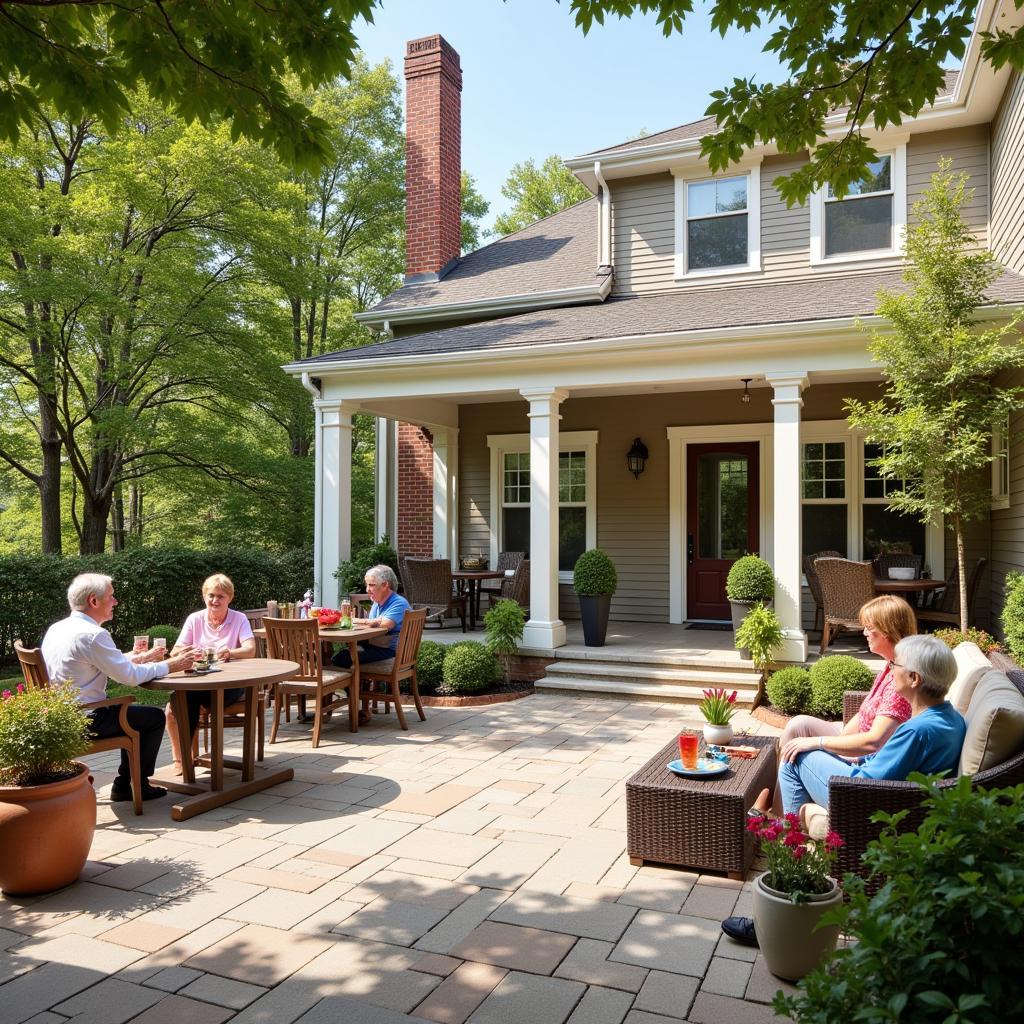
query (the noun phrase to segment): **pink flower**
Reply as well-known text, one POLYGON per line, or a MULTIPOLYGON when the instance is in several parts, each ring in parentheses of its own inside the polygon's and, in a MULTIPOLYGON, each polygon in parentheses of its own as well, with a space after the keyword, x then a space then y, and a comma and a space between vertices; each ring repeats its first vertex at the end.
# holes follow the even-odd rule
POLYGON ((784 845, 791 848, 801 847, 803 844, 803 837, 798 831, 789 831, 785 836, 783 840, 784 845))
POLYGON ((824 842, 827 850, 837 850, 846 844, 841 836, 834 831, 831 831, 826 834, 824 842))
POLYGON ((803 846, 797 846, 792 852, 794 859, 798 861, 802 859, 807 852, 806 848, 803 846))
POLYGON ((729 703, 731 704, 735 703, 737 699, 738 691, 734 690, 728 698, 729 703))
POLYGON ((8 699, 12 697, 12 693, 9 689, 5 689, 2 693, 3 699, 8 699))
POLYGON ((787 812, 784 816, 786 821, 792 826, 796 827, 800 825, 800 820, 798 815, 792 812, 787 812))
POLYGON ((711 699, 714 695, 710 689, 703 689, 703 696, 708 699, 711 699))
POLYGON ((746 831, 756 834, 760 832, 762 827, 761 823, 762 819, 754 817, 755 818, 748 818, 746 825, 746 831))
POLYGON ((16 692, 19 694, 23 694, 25 691, 25 685, 20 683, 16 686, 16 692))

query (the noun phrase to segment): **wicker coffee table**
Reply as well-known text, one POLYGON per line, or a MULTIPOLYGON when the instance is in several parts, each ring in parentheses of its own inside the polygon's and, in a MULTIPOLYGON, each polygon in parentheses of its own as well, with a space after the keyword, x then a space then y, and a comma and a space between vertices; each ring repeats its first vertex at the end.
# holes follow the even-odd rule
POLYGON ((776 741, 773 737, 744 737, 736 742, 761 748, 756 759, 731 759, 727 773, 705 780, 677 776, 665 766, 679 756, 676 738, 626 781, 627 813, 627 850, 631 864, 662 863, 728 874, 729 878, 744 879, 754 857, 754 837, 746 831, 746 812, 761 791, 775 785, 777 764, 776 741))

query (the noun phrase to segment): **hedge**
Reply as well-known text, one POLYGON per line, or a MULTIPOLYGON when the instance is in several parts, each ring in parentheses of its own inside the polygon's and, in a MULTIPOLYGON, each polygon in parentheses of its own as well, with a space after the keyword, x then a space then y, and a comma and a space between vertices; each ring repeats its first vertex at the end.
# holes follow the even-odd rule
POLYGON ((181 624, 189 613, 202 607, 201 584, 210 575, 218 571, 230 576, 237 590, 232 605, 236 610, 264 606, 267 600, 301 600, 304 591, 312 585, 312 552, 307 548, 275 553, 242 546, 200 550, 171 547, 131 549, 111 554, 76 557, 13 554, 0 556, 0 662, 14 659, 14 640, 21 639, 29 646, 37 646, 49 625, 69 614, 65 592, 71 580, 80 573, 90 571, 111 575, 119 604, 108 627, 120 649, 129 649, 134 635, 156 623, 181 624))

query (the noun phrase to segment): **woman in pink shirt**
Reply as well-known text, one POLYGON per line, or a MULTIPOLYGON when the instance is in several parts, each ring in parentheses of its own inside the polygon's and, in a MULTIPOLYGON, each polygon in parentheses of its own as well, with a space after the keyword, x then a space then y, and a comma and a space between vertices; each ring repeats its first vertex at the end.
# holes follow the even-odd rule
MULTIPOLYGON (((171 656, 191 648, 198 652, 213 648, 217 661, 254 657, 255 653, 255 641, 251 627, 245 615, 229 608, 235 592, 232 581, 225 574, 214 574, 205 580, 202 589, 205 608, 189 615, 172 650, 171 656)), ((209 707, 211 702, 210 691, 190 691, 187 695, 189 727, 195 752, 197 739, 196 729, 199 720, 201 707, 209 707)), ((171 705, 166 708, 168 734, 171 743, 176 774, 181 774, 181 754, 176 722, 171 705)), ((242 699, 244 690, 231 688, 224 693, 225 707, 242 699)))

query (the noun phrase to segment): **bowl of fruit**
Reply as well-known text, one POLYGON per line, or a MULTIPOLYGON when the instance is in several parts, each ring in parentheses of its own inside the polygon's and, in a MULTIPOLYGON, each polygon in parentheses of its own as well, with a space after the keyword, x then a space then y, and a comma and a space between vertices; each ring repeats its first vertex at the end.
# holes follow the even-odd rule
POLYGON ((321 626, 328 627, 337 625, 341 618, 341 614, 338 610, 326 608, 321 608, 317 617, 318 621, 321 626))

